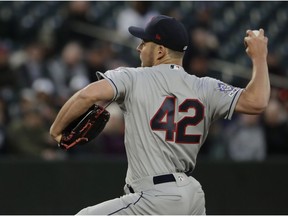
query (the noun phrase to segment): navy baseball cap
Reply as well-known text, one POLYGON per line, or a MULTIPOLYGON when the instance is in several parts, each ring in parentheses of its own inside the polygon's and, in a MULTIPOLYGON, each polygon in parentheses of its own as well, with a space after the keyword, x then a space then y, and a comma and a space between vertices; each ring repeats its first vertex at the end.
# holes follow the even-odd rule
POLYGON ((152 18, 150 22, 146 25, 145 29, 133 26, 130 26, 128 29, 132 35, 145 41, 150 41, 176 51, 182 52, 186 50, 188 45, 188 34, 183 24, 175 19, 175 18, 163 15, 159 15, 152 18))

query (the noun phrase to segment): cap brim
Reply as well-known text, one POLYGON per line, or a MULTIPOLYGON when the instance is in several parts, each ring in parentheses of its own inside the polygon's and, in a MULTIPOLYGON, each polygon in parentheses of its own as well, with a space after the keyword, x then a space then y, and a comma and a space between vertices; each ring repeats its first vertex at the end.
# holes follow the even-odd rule
POLYGON ((131 25, 128 29, 128 30, 130 33, 131 34, 136 37, 142 39, 148 39, 147 35, 145 33, 144 29, 138 27, 132 26, 131 25))

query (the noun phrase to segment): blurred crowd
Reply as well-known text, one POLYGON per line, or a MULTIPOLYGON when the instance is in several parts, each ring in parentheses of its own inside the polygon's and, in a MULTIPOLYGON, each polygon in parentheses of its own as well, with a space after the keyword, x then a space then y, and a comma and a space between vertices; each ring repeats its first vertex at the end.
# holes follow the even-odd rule
MULTIPOLYGON (((134 67, 139 65, 136 48, 128 53, 126 48, 112 42, 100 40, 91 35, 76 31, 73 27, 74 22, 80 22, 94 25, 95 21, 89 16, 90 2, 80 2, 74 1, 65 3, 62 21, 57 28, 50 30, 43 26, 38 27, 38 31, 28 37, 19 37, 20 33, 12 26, 0 25, 0 155, 18 158, 41 158, 47 160, 65 159, 73 157, 81 158, 92 157, 98 154, 125 156, 124 141, 124 127, 123 116, 119 107, 115 104, 110 105, 108 109, 111 114, 111 118, 101 135, 91 143, 85 146, 66 152, 58 148, 56 144, 49 135, 49 128, 60 108, 71 95, 88 84, 97 80, 95 72, 99 71, 103 72, 121 66, 129 66, 134 67)), ((237 161, 244 161, 251 160, 262 161, 269 157, 288 156, 288 90, 272 86, 271 100, 267 109, 263 114, 258 116, 242 115, 236 114, 232 121, 221 120, 213 124, 206 142, 203 146, 200 157, 207 157, 213 159, 229 159, 237 161)), ((219 41, 209 25, 212 18, 211 11, 215 6, 211 2, 209 7, 203 3, 203 8, 193 15, 193 21, 188 26, 191 42, 183 63, 187 72, 200 77, 209 76, 220 79, 233 85, 243 87, 247 84, 248 80, 233 77, 228 77, 219 71, 215 71, 208 67, 209 60, 213 58, 219 58, 219 41)), ((127 27, 131 25, 144 26, 155 15, 163 12, 151 7, 151 2, 143 2, 139 1, 126 3, 117 13, 114 29, 122 38, 123 42, 133 40, 128 33, 127 27)), ((270 73, 288 78, 287 69, 280 66, 276 53, 270 53, 268 59, 270 73)), ((166 11, 167 15, 176 17, 184 22, 184 18, 177 8, 166 11)))

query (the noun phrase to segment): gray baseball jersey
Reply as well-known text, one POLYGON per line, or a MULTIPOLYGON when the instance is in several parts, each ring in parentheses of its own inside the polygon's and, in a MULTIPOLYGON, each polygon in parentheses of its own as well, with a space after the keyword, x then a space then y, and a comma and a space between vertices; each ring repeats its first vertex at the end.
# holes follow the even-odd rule
POLYGON ((157 175, 165 173, 184 172, 191 171, 195 166, 197 155, 207 135, 210 124, 216 119, 223 117, 230 119, 233 113, 237 100, 240 95, 241 89, 235 88, 220 81, 209 77, 199 78, 193 75, 189 75, 182 67, 176 65, 164 64, 152 67, 136 68, 119 68, 115 70, 108 71, 103 75, 112 84, 115 94, 115 99, 120 106, 124 113, 125 123, 125 143, 128 161, 128 167, 126 179, 127 183, 143 177, 157 175))
POLYGON ((82 209, 77 215, 90 214, 140 215, 147 214, 159 215, 163 214, 168 215, 202 215, 206 213, 204 193, 200 184, 195 178, 184 173, 193 170, 199 150, 205 140, 211 122, 220 117, 231 118, 237 101, 242 90, 211 78, 198 78, 185 72, 181 66, 167 64, 144 68, 119 68, 115 70, 108 71, 104 74, 98 73, 109 81, 114 89, 114 99, 120 106, 124 113, 125 123, 125 143, 128 161, 128 168, 126 178, 126 184, 124 188, 126 195, 92 206, 82 209))

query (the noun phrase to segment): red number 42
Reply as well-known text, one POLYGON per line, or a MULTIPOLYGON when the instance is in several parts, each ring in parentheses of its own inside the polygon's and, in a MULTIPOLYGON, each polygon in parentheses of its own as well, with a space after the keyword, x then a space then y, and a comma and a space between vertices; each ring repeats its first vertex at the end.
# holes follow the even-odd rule
POLYGON ((165 131, 165 140, 174 142, 180 144, 199 144, 201 135, 197 134, 186 134, 186 130, 187 126, 192 126, 196 127, 204 118, 204 106, 199 100, 195 99, 187 99, 179 105, 177 112, 188 112, 189 109, 194 109, 195 111, 194 116, 187 116, 183 117, 180 121, 176 122, 175 121, 176 97, 166 97, 160 108, 158 110, 154 115, 150 121, 151 129, 155 131, 165 131), (176 134, 176 138, 174 138, 174 134, 176 134))

